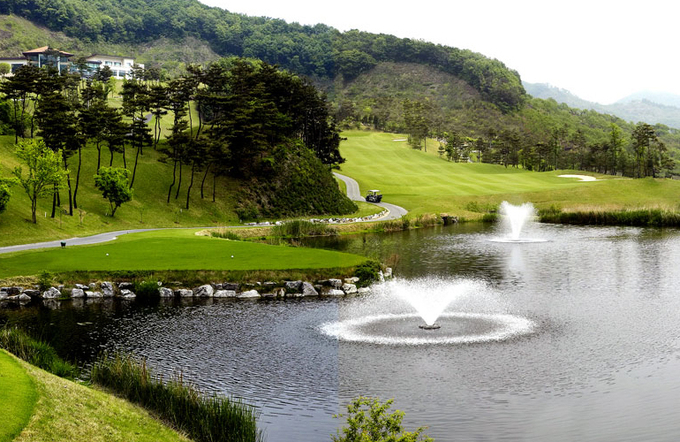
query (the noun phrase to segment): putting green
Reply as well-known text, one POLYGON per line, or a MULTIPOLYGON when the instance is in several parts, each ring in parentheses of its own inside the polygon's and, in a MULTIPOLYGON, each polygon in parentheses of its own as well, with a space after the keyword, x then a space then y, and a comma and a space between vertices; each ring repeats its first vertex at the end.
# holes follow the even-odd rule
POLYGON ((34 384, 26 372, 12 356, 0 348, 0 408, 2 415, 0 419, 0 442, 8 442, 13 440, 27 424, 31 416, 37 400, 37 393, 34 384))

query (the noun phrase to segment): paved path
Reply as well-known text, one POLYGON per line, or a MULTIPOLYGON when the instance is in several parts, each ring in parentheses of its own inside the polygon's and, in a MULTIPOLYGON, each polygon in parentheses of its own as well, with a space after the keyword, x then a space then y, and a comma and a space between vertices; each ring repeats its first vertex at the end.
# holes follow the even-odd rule
MULTIPOLYGON (((360 191, 360 188, 357 182, 353 179, 344 175, 334 172, 335 176, 346 184, 347 192, 348 197, 352 200, 366 202, 360 191)), ((380 219, 382 220, 391 220, 400 218, 408 213, 406 209, 396 205, 384 202, 369 204, 374 204, 389 210, 389 214, 380 219)))
MULTIPOLYGON (((156 230, 173 229, 171 228, 152 228, 148 229, 132 229, 103 233, 82 238, 77 237, 37 243, 0 247, 0 254, 35 249, 60 247, 62 241, 65 241, 67 246, 83 245, 101 243, 114 240, 119 236, 130 233, 144 232, 156 230)), ((348 197, 355 201, 361 201, 365 202, 365 198, 361 196, 359 185, 355 180, 346 176, 336 173, 333 174, 346 183, 348 197)), ((388 203, 382 202, 380 203, 371 203, 387 209, 390 212, 379 220, 390 220, 397 219, 408 213, 404 208, 388 203)), ((210 227, 189 227, 180 229, 200 229, 215 228, 215 225, 210 227)), ((249 226, 240 225, 226 227, 233 227, 243 228, 249 226)))

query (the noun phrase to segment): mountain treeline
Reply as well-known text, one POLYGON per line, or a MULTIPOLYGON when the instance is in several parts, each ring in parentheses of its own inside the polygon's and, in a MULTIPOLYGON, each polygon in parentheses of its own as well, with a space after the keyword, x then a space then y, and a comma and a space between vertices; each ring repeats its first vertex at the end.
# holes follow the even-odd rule
POLYGON ((343 33, 326 25, 305 26, 281 20, 247 16, 204 5, 195 0, 4 0, 0 4, 0 14, 14 14, 79 39, 139 44, 163 37, 177 39, 193 36, 207 41, 215 52, 223 56, 230 55, 260 59, 288 70, 314 78, 330 79, 342 74, 345 79, 352 79, 383 61, 426 64, 462 78, 482 94, 484 98, 506 112, 521 108, 526 95, 518 73, 507 68, 503 63, 473 52, 415 40, 398 38, 390 35, 351 31, 343 33))

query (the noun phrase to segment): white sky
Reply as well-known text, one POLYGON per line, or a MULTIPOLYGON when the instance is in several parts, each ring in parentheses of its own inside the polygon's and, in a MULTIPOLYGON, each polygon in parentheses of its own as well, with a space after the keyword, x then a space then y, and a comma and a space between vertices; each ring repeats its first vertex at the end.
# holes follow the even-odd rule
POLYGON ((407 2, 376 0, 343 0, 334 2, 318 0, 199 0, 203 3, 252 16, 265 16, 303 24, 323 23, 342 31, 353 29, 427 41, 470 50, 498 59, 519 72, 523 80, 532 83, 548 83, 568 90, 586 100, 609 104, 632 93, 644 90, 680 93, 680 56, 676 43, 680 41, 680 3, 673 0, 620 1, 602 0, 555 2, 548 0, 419 0, 407 2))

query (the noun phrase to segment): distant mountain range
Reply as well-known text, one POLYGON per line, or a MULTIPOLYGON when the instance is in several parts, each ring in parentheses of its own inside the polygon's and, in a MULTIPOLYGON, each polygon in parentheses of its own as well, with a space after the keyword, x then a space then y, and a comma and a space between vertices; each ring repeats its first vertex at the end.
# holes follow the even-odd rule
POLYGON ((585 100, 573 94, 567 90, 544 83, 532 83, 522 82, 527 93, 537 98, 548 99, 553 99, 559 103, 564 103, 571 107, 582 109, 591 109, 599 112, 613 115, 633 123, 642 122, 653 124, 660 123, 673 128, 680 128, 680 95, 665 93, 644 91, 636 93, 622 99, 611 105, 605 105, 585 100))

